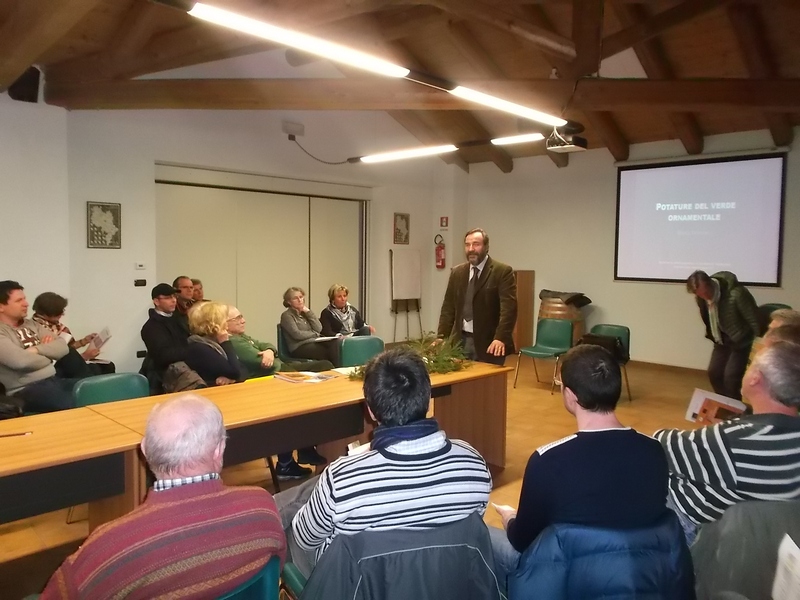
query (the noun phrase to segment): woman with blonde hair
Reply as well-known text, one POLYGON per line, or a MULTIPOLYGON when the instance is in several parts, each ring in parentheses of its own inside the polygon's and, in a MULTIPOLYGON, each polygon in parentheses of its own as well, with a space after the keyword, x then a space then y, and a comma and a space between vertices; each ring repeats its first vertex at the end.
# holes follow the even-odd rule
POLYGON ((225 385, 246 380, 244 372, 230 341, 227 327, 228 309, 227 305, 216 302, 201 302, 192 307, 188 313, 189 328, 191 333, 185 361, 205 382, 208 386, 225 385))
POLYGON ((366 324, 359 311, 348 302, 349 291, 347 287, 341 284, 334 284, 329 288, 328 293, 330 304, 321 312, 322 336, 351 335, 374 335, 375 329, 370 325, 366 324))

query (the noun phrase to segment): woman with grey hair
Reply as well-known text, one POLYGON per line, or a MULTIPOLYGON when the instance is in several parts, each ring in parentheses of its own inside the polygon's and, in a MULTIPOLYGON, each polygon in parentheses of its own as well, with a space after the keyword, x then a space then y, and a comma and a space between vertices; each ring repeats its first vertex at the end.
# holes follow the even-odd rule
POLYGON ((318 342, 317 338, 322 337, 322 325, 318 317, 305 303, 305 293, 303 289, 298 287, 291 287, 284 293, 283 304, 287 309, 281 316, 280 324, 285 338, 289 354, 294 357, 316 360, 327 360, 334 364, 338 364, 338 346, 336 340, 330 340, 318 342))

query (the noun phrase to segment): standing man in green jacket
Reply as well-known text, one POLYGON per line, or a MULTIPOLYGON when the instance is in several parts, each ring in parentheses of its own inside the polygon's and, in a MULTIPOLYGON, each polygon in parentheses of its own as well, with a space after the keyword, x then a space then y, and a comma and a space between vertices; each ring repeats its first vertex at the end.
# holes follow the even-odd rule
POLYGON ((715 343, 708 367, 708 374, 714 392, 735 399, 741 399, 741 385, 746 369, 753 340, 762 334, 756 301, 746 287, 739 283, 736 275, 727 271, 721 271, 709 276, 706 272, 697 270, 687 278, 687 291, 695 295, 701 317, 706 327, 706 338, 715 343))

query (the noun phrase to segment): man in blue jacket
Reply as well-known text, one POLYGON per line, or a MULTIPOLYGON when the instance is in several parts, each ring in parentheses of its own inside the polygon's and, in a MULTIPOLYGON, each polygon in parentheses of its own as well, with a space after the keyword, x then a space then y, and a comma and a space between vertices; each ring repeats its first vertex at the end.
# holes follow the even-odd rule
POLYGON ((665 515, 668 477, 667 461, 663 450, 655 440, 621 424, 614 413, 620 395, 621 377, 619 365, 611 354, 601 346, 581 345, 570 350, 563 359, 561 384, 564 406, 576 419, 578 432, 539 448, 530 458, 524 475, 518 510, 508 506, 497 506, 505 531, 490 527, 498 575, 510 574, 516 570, 521 555, 547 526, 563 523, 610 529, 637 529, 654 525, 665 515))

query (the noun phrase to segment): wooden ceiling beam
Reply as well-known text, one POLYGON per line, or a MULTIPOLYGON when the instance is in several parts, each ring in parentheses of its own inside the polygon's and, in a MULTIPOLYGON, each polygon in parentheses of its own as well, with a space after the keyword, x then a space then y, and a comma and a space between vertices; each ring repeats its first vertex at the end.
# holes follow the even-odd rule
POLYGON ((462 21, 449 21, 447 25, 447 31, 451 41, 459 52, 470 64, 479 77, 492 78, 502 78, 506 75, 499 66, 492 56, 487 52, 485 48, 481 47, 467 24, 462 21))
POLYGON ((600 136, 606 145, 606 147, 612 155, 618 161, 623 161, 628 160, 630 144, 625 138, 618 126, 611 113, 603 111, 593 111, 586 114, 591 126, 600 136))
MULTIPOLYGON (((345 79, 262 79, 101 81, 82 84, 59 84, 47 82, 44 95, 48 103, 71 109, 123 109, 158 108, 312 110, 489 110, 434 89, 403 80, 371 78, 345 79)), ((800 79, 715 79, 707 80, 585 79, 579 81, 570 106, 583 111, 651 110, 656 109, 681 112, 757 109, 768 112, 800 112, 800 79)), ((572 92, 574 81, 547 80, 492 80, 462 81, 463 85, 544 110, 559 112, 561 103, 572 92)))
MULTIPOLYGON (((161 71, 257 53, 279 47, 259 38, 193 19, 187 15, 187 27, 156 35, 134 55, 125 60, 111 62, 106 50, 87 56, 82 56, 47 67, 47 79, 55 82, 80 82, 130 78, 161 71)), ((265 8, 245 13, 255 18, 262 18, 272 23, 318 34, 325 25, 357 17, 395 4, 395 0, 320 0, 298 12, 296 8, 280 10, 265 8)), ((154 5, 158 11, 175 10, 161 5, 154 5)))
POLYGON ((648 20, 623 29, 604 38, 602 42, 602 57, 607 58, 663 33, 672 28, 687 22, 709 11, 723 6, 733 0, 685 0, 679 4, 653 16, 648 20))
POLYGON ((18 1, 16 7, 0 29, 0 92, 4 91, 48 50, 61 39, 88 13, 98 4, 101 0, 64 0, 55 3, 30 0, 18 1))
POLYGON ((572 9, 572 38, 575 44, 576 56, 574 63, 574 73, 579 76, 591 75, 597 73, 600 67, 603 24, 604 0, 573 0, 572 9))
POLYGON ((148 2, 134 2, 122 19, 120 26, 112 37, 111 45, 105 50, 111 63, 128 59, 141 51, 153 35, 154 29, 163 14, 155 4, 148 2))
POLYGON ((513 34, 532 43, 538 47, 556 55, 571 60, 576 56, 575 45, 573 41, 552 31, 541 28, 521 18, 517 11, 511 10, 495 2, 489 2, 485 0, 424 0, 424 4, 429 4, 460 18, 484 23, 513 34))
MULTIPOLYGON (((763 79, 770 79, 778 76, 778 69, 765 32, 763 20, 757 6, 733 5, 728 7, 728 15, 737 39, 743 59, 751 77, 763 79)), ((789 115, 777 113, 766 113, 765 118, 774 142, 778 146, 789 145, 793 140, 793 129, 789 115)))
MULTIPOLYGON (((674 79, 674 72, 667 58, 662 45, 658 39, 649 39, 634 46, 633 48, 648 78, 655 79, 674 79)), ((669 113, 669 119, 673 128, 688 154, 700 154, 704 146, 704 137, 696 117, 690 113, 669 113)), ((614 0, 613 6, 618 17, 624 27, 630 27, 647 20, 648 16, 643 6, 628 4, 620 0, 614 0)))
MULTIPOLYGON (((410 111, 388 111, 389 115, 424 145, 433 145, 447 143, 449 142, 432 130, 420 117, 417 113, 410 111)), ((460 156, 459 152, 450 152, 439 156, 446 164, 453 164, 457 166, 467 173, 469 173, 469 164, 460 156)))

